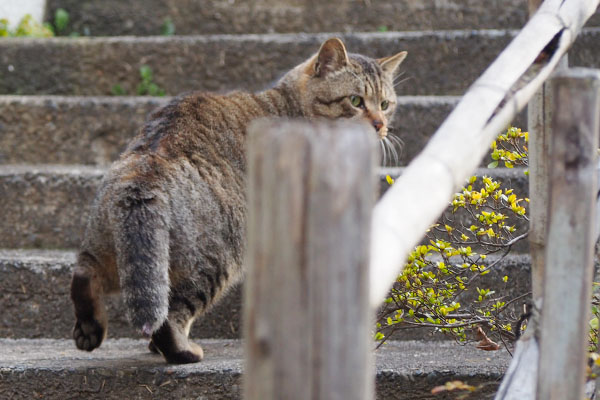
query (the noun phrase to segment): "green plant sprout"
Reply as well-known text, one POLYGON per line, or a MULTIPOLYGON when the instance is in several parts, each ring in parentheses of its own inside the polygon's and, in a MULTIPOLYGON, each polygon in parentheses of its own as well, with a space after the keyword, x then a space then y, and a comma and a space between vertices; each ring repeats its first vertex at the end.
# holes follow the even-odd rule
MULTIPOLYGON (((165 91, 156 84, 153 80, 153 73, 151 68, 146 65, 142 65, 139 70, 140 82, 137 86, 136 90, 136 94, 140 96, 159 96, 161 97, 166 95, 165 91)), ((119 96, 123 96, 128 94, 121 84, 114 84, 110 90, 112 95, 119 96)))
POLYGON ((66 10, 62 8, 58 8, 55 12, 54 19, 54 31, 57 35, 65 33, 66 30, 69 23, 70 18, 69 14, 66 10))
POLYGON ((528 166, 528 151, 527 147, 529 132, 522 132, 520 128, 510 127, 506 133, 500 134, 491 146, 492 151, 491 155, 492 161, 488 166, 488 168, 496 168, 501 161, 506 168, 512 168, 515 166, 528 166))
POLYGON ((170 17, 166 17, 163 22, 161 26, 161 35, 164 36, 171 36, 175 34, 175 26, 173 21, 170 17))
POLYGON ((115 96, 125 96, 126 94, 126 92, 120 84, 116 84, 111 87, 111 94, 115 96))
POLYGON ((153 82, 153 73, 151 68, 146 65, 142 65, 139 70, 141 81, 137 87, 137 94, 141 96, 147 95, 150 96, 165 96, 165 91, 159 87, 156 83, 153 82))

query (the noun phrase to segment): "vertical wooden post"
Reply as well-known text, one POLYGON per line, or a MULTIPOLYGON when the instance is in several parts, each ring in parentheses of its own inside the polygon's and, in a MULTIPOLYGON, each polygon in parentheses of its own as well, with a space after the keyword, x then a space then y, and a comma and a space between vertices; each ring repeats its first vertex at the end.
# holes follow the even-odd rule
POLYGON ((600 72, 595 70, 574 69, 559 72, 551 81, 555 114, 552 119, 551 172, 549 199, 548 243, 546 249, 546 268, 544 276, 544 295, 540 337, 540 359, 538 373, 537 398, 546 400, 579 400, 583 398, 586 365, 589 312, 593 271, 593 259, 597 181, 597 160, 598 136, 600 132, 600 72))
POLYGON ((298 400, 311 399, 368 400, 373 398, 374 376, 371 332, 373 321, 368 301, 368 254, 370 234, 371 212, 375 198, 374 146, 373 139, 363 126, 341 122, 321 122, 316 124, 279 121, 258 121, 249 129, 248 160, 249 164, 247 277, 245 286, 244 323, 246 360, 244 382, 245 400, 298 400))
MULTIPOLYGON (((548 223, 548 196, 550 181, 549 161, 550 155, 550 142, 552 137, 551 124, 553 110, 552 105, 552 95, 547 82, 534 94, 529 102, 527 108, 529 139, 529 193, 530 201, 529 214, 530 222, 529 239, 531 262, 531 273, 533 308, 533 315, 529 318, 527 331, 516 344, 514 356, 496 396, 496 400, 534 400, 536 392, 539 362, 538 313, 542 306, 544 274, 546 262, 546 250, 548 223)), ((528 0, 528 10, 531 18, 541 4, 543 0, 528 0)), ((568 58, 565 54, 556 69, 562 70, 568 68, 568 58)))
POLYGON ((529 16, 531 17, 537 10, 541 4, 543 0, 528 0, 528 8, 529 16))
POLYGON ((550 161, 551 121, 552 116, 551 97, 548 83, 544 83, 528 104, 529 158, 529 185, 530 207, 529 213, 530 221, 529 243, 530 245, 533 300, 537 307, 541 307, 541 302, 543 295, 543 280, 545 265, 545 253, 547 234, 547 218, 548 191, 550 180, 549 165, 550 161))
MULTIPOLYGON (((540 308, 543 295, 543 280, 545 265, 545 251, 547 238, 548 220, 547 209, 550 178, 549 164, 550 160, 550 142, 552 137, 551 124, 553 112, 552 101, 552 92, 549 88, 549 84, 547 81, 535 94, 528 104, 527 110, 529 138, 529 184, 530 208, 529 212, 530 222, 529 240, 532 266, 532 296, 536 306, 540 308)), ((543 0, 529 0, 529 11, 531 17, 543 0)), ((568 69, 568 56, 564 55, 557 67, 557 71, 568 69)))
MULTIPOLYGON (((496 400, 534 400, 537 384, 539 358, 538 325, 537 312, 542 307, 544 274, 546 261, 545 254, 547 235, 548 205, 548 189, 550 184, 549 159, 550 152, 552 107, 550 91, 546 82, 542 87, 536 92, 528 104, 529 158, 529 190, 530 202, 529 213, 530 223, 529 238, 531 262, 531 274, 533 305, 533 316, 529 318, 527 331, 516 344, 514 356, 496 396, 496 400)), ((529 0, 530 14, 533 2, 539 4, 539 0, 529 0)))

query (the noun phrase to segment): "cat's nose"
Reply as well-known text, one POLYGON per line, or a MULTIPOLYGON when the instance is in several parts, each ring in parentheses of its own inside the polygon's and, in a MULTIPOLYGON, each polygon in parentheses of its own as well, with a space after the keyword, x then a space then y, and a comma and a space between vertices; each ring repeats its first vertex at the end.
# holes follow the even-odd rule
POLYGON ((375 127, 376 131, 379 131, 383 126, 383 122, 375 119, 375 120, 372 121, 372 125, 375 127))

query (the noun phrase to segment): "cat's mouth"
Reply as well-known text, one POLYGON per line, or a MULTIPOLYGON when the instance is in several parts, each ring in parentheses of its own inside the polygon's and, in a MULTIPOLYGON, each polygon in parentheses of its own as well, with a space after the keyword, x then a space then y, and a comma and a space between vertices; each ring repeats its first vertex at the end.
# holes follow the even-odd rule
POLYGON ((383 126, 380 127, 374 126, 376 130, 378 136, 380 140, 385 138, 387 135, 388 131, 387 127, 383 126))

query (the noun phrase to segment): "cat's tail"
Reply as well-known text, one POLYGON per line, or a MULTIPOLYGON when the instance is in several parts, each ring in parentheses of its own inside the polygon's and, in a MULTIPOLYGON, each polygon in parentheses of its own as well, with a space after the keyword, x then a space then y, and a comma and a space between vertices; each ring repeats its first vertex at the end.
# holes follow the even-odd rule
POLYGON ((161 326, 167 318, 170 286, 169 275, 169 228, 170 222, 168 200, 164 194, 135 187, 126 187, 116 198, 115 204, 111 207, 111 216, 119 276, 121 289, 129 318, 133 326, 148 337, 161 326))

